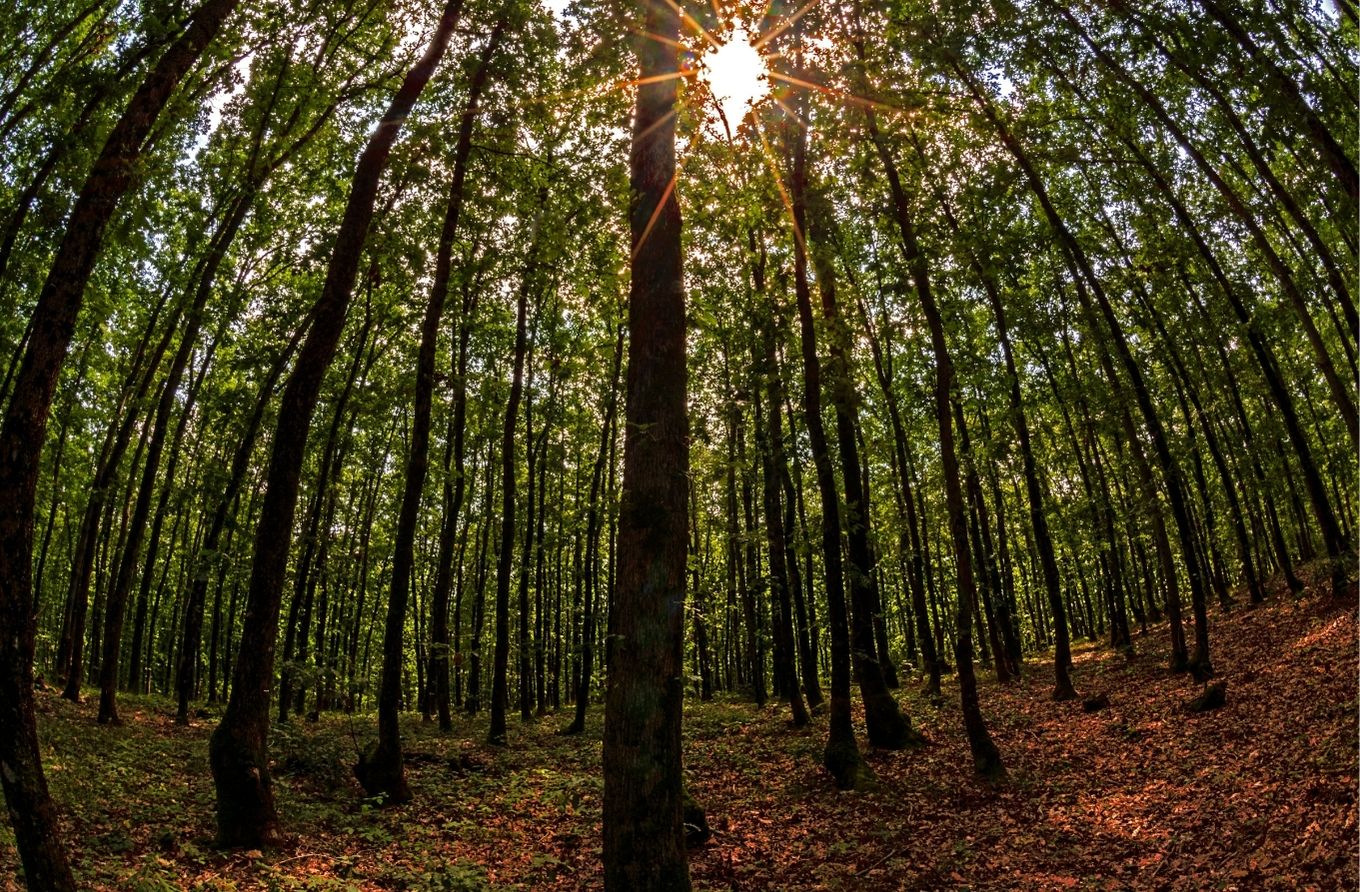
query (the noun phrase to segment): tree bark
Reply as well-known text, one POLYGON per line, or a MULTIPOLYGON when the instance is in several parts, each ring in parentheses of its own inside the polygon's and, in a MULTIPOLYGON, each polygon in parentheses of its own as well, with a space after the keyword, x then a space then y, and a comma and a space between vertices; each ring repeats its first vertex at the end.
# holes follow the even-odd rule
POLYGON ((241 645, 250 658, 237 660, 227 709, 210 742, 210 757, 217 794, 218 843, 225 846, 248 847, 281 842, 267 757, 269 701, 281 598, 307 436, 323 378, 338 345, 373 212, 379 180, 395 140, 416 101, 443 56, 459 16, 462 0, 449 0, 425 53, 409 72, 359 158, 322 292, 314 308, 314 319, 282 396, 255 545, 241 645))
POLYGON ((0 527, 0 617, 5 633, 0 636, 0 727, 0 764, 8 769, 0 773, 27 882, 31 887, 62 890, 75 888, 40 762, 34 716, 32 674, 36 627, 32 590, 33 511, 46 425, 55 388, 108 224, 132 181, 150 132, 177 85, 202 54, 238 0, 209 0, 195 12, 185 31, 157 61, 119 118, 79 193, 31 321, 32 332, 0 430, 0 527))
POLYGON ((623 486, 618 524, 617 575, 609 622, 612 640, 605 709, 603 819, 605 889, 614 891, 639 890, 687 892, 690 888, 682 813, 681 730, 683 687, 683 634, 688 518, 688 441, 685 304, 679 203, 675 194, 675 104, 677 99, 679 8, 645 3, 643 36, 635 44, 641 67, 630 157, 632 273, 628 311, 629 344, 623 486))
MULTIPOLYGON (((907 196, 902 186, 895 162, 882 141, 878 139, 876 146, 887 180, 904 253, 928 327, 935 364, 934 399, 950 532, 954 550, 958 588, 955 651, 963 720, 977 772, 986 778, 1004 777, 1005 771, 1000 753, 990 735, 980 710, 973 664, 972 626, 976 595, 976 586, 972 570, 972 555, 968 539, 967 512, 962 489, 951 414, 955 385, 954 370, 946 339, 942 318, 931 291, 929 265, 919 246, 907 196)), ((873 109, 866 109, 866 117, 876 125, 873 109)))

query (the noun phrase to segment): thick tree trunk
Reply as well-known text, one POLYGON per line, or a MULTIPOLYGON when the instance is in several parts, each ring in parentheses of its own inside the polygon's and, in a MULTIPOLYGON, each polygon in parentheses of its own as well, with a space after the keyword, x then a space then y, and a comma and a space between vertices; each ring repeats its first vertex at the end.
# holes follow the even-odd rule
POLYGON ((681 220, 675 188, 675 104, 677 96, 679 8, 647 3, 637 51, 641 65, 631 155, 631 269, 624 472, 618 527, 617 575, 609 622, 613 644, 608 671, 603 752, 604 778, 603 807, 605 889, 615 892, 685 890, 690 888, 682 815, 681 726, 683 690, 683 634, 688 518, 688 442, 685 302, 681 248, 681 220))

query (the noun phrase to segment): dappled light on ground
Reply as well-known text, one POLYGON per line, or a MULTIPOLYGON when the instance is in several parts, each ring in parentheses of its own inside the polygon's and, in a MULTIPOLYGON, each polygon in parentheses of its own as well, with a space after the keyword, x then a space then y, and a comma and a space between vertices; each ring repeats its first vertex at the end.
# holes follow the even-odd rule
MULTIPOLYGON (((902 699, 931 744, 916 752, 867 751, 880 788, 866 793, 836 793, 820 764, 824 716, 810 730, 790 731, 783 707, 760 709, 734 699, 688 703, 685 732, 688 784, 707 809, 714 840, 690 855, 698 889, 1091 888, 1341 888, 1354 883, 1356 665, 1354 612, 1344 604, 1280 599, 1263 608, 1217 617, 1221 674, 1230 683, 1228 707, 1194 718, 1182 711, 1196 685, 1163 671, 1165 626, 1135 639, 1135 657, 1084 646, 1074 678, 1082 694, 1108 693, 1112 705, 1095 714, 1048 700, 1049 667, 1032 662, 1019 685, 982 684, 983 707, 1012 769, 1009 783, 995 789, 973 779, 953 698, 937 711, 915 694, 919 676, 902 699)), ((372 722, 337 716, 276 730, 272 746, 282 811, 294 841, 283 850, 223 853, 212 849, 212 782, 202 769, 211 719, 202 717, 188 730, 173 727, 170 705, 154 698, 129 702, 127 726, 92 735, 94 705, 73 705, 46 691, 39 699, 52 783, 85 883, 94 888, 311 889, 588 889, 600 885, 598 709, 582 738, 557 735, 565 717, 549 716, 518 730, 509 749, 483 746, 485 720, 461 718, 449 737, 407 715, 407 768, 417 799, 408 808, 384 809, 363 801, 348 769, 372 722)), ((13 843, 4 839, 1 889, 16 889, 13 843)))

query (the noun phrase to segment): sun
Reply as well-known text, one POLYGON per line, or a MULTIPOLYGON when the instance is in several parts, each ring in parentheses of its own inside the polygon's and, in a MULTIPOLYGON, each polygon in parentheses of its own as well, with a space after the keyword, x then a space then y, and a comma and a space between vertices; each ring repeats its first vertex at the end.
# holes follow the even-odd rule
POLYGON ((711 49, 699 59, 700 77, 707 86, 730 128, 739 126, 746 114, 768 94, 770 87, 770 73, 767 59, 753 43, 751 35, 745 27, 734 27, 727 41, 711 49))

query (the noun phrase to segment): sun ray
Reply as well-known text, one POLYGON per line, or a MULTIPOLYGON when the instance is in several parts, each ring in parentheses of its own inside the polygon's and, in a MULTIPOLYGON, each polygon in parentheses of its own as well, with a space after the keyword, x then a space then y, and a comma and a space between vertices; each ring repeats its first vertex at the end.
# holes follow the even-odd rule
POLYGON ((728 19, 729 17, 725 16, 721 8, 721 0, 711 0, 711 6, 718 21, 723 21, 728 19))
POLYGON ((821 0, 810 0, 777 26, 759 37, 752 45, 759 50, 770 41, 786 31, 817 4, 821 0))
POLYGON ((636 258, 638 253, 649 237, 658 219, 660 214, 672 197, 682 166, 678 157, 672 176, 651 215, 637 243, 633 248, 630 257, 630 266, 636 258))
POLYGON ((756 21, 763 21, 769 18, 771 9, 773 5, 774 0, 765 0, 763 9, 756 21))
POLYGON ((668 122, 678 114, 678 108, 672 107, 666 114, 651 124, 644 130, 634 136, 633 140, 641 140, 648 136, 654 131, 668 122))
POLYGON ((808 122, 796 111, 781 99, 777 97, 773 97, 775 102, 780 106, 791 119, 805 130, 809 128, 808 122))
POLYGON ((651 39, 668 46, 683 50, 689 49, 686 45, 679 41, 646 30, 641 28, 630 26, 628 30, 635 35, 651 39))
POLYGON ((702 37, 715 49, 720 48, 721 42, 711 34, 692 16, 682 8, 673 0, 664 0, 680 18, 695 31, 697 35, 702 37))
POLYGON ((758 135, 762 150, 762 155, 769 169, 785 209, 788 214, 791 228, 798 247, 805 255, 807 249, 803 233, 798 225, 792 202, 776 163, 762 126, 757 120, 755 129, 758 135))
POLYGON ((602 85, 597 85, 578 89, 545 94, 521 99, 522 104, 541 104, 551 102, 557 102, 584 97, 591 98, 602 97, 616 91, 620 91, 633 87, 679 78, 692 77, 697 73, 697 69, 681 69, 675 72, 641 78, 625 79, 602 85))
POLYGON ((678 71, 624 80, 617 82, 614 87, 621 89, 628 86, 638 86, 662 82, 673 79, 692 76, 696 73, 696 69, 679 69, 678 71))
POLYGON ((914 110, 903 108, 879 101, 870 99, 842 90, 791 76, 772 70, 770 73, 771 77, 792 85, 810 89, 835 98, 861 106, 883 111, 907 115, 912 114, 914 110))

